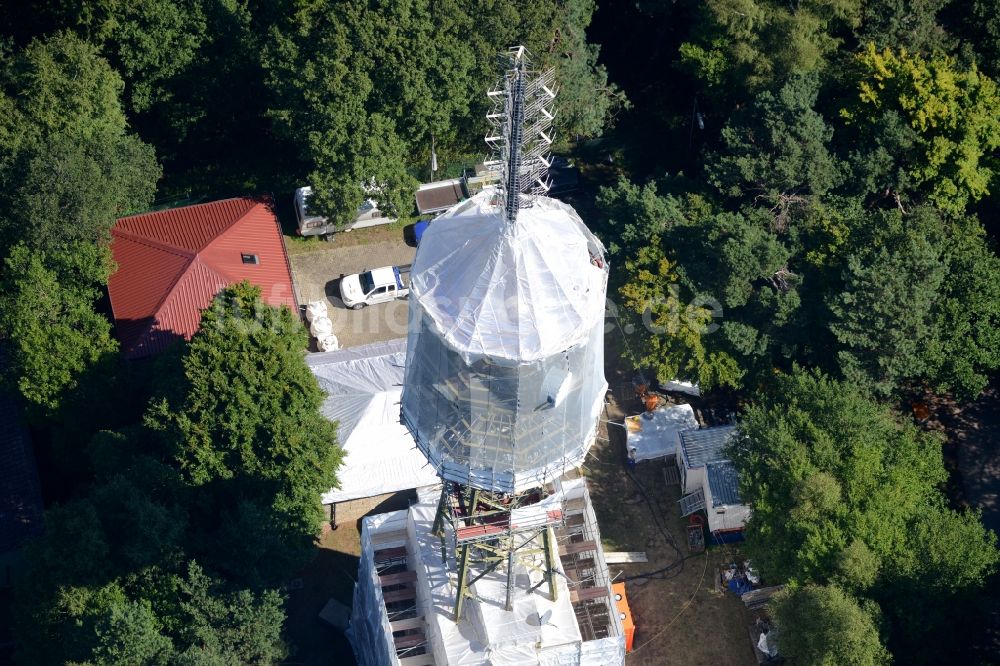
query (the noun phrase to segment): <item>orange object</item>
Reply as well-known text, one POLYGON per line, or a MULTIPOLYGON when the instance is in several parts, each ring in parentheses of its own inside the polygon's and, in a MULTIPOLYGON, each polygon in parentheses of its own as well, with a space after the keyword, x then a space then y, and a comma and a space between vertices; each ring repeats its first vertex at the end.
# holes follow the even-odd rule
POLYGON ((644 400, 645 407, 647 411, 651 412, 655 410, 658 406, 659 400, 657 396, 648 393, 644 400))
POLYGON ((633 644, 635 629, 631 611, 628 602, 625 589, 625 582, 612 584, 612 588, 615 598, 617 610, 621 619, 625 637, 625 641, 626 653, 630 653, 633 648, 633 644))

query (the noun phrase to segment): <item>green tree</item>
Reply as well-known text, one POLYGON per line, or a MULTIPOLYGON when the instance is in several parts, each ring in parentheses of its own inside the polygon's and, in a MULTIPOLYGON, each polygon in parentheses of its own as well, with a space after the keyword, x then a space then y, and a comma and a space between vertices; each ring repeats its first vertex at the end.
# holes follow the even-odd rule
POLYGON ((900 420, 849 383, 832 381, 818 374, 797 369, 790 374, 777 376, 770 390, 746 410, 740 426, 741 436, 730 452, 741 474, 741 495, 754 508, 747 526, 747 553, 777 580, 788 580, 797 585, 834 583, 877 602, 886 612, 890 650, 905 663, 934 663, 961 646, 961 626, 972 620, 958 609, 976 607, 967 601, 977 593, 1000 559, 996 535, 984 529, 976 514, 948 509, 939 488, 946 478, 939 439, 900 420), (935 632, 941 638, 931 648, 916 641, 917 636, 935 632))
POLYGON ((11 249, 0 274, 0 331, 9 342, 11 373, 5 375, 27 401, 42 413, 51 413, 59 407, 67 392, 76 388, 80 374, 117 350, 117 343, 111 338, 109 321, 93 309, 100 294, 94 281, 109 272, 107 253, 94 246, 79 245, 69 251, 45 255, 35 252, 23 243, 11 249))
POLYGON ((201 325, 184 354, 182 375, 166 395, 152 406, 146 423, 175 447, 173 454, 188 485, 203 489, 196 528, 207 531, 203 553, 207 561, 231 572, 233 567, 242 569, 247 563, 230 562, 233 549, 240 549, 244 536, 226 531, 226 516, 233 516, 249 503, 271 515, 267 523, 280 537, 265 542, 274 545, 274 552, 259 552, 260 568, 246 574, 251 582, 282 575, 308 552, 321 522, 320 494, 337 484, 336 472, 342 457, 334 426, 318 410, 325 396, 303 358, 308 336, 295 314, 286 308, 276 309, 263 303, 259 288, 244 282, 223 290, 203 313, 201 325), (211 540, 229 535, 235 542, 220 543, 211 540))
POLYGON ((735 360, 723 352, 709 351, 702 338, 713 330, 712 318, 719 314, 716 310, 695 300, 689 303, 682 302, 681 291, 673 265, 656 245, 640 249, 635 259, 625 259, 625 269, 631 279, 619 289, 624 307, 632 316, 625 320, 635 332, 635 351, 629 350, 630 360, 638 367, 653 367, 659 380, 664 382, 680 378, 694 380, 706 388, 721 386, 737 386, 742 374, 735 360))
POLYGON ((180 581, 181 636, 180 643, 189 646, 178 655, 177 663, 228 666, 267 666, 278 663, 287 656, 287 649, 281 638, 282 626, 285 619, 284 600, 281 594, 271 589, 256 594, 246 589, 228 593, 216 582, 206 575, 194 561, 189 563, 186 577, 180 581))
POLYGON ((898 209, 860 216, 849 248, 845 248, 841 286, 827 295, 833 317, 829 326, 837 341, 839 366, 844 376, 883 397, 909 390, 953 391, 964 397, 976 396, 985 387, 989 371, 1000 366, 996 325, 1000 318, 1000 260, 992 251, 978 222, 970 217, 947 222, 933 209, 920 207, 904 218, 898 209))
POLYGON ((938 332, 933 314, 946 274, 946 267, 935 239, 910 231, 909 223, 890 213, 886 217, 896 220, 898 233, 886 239, 883 245, 866 247, 847 259, 844 277, 844 290, 833 299, 830 305, 834 318, 831 328, 841 345, 839 359, 842 372, 848 381, 870 387, 877 395, 887 396, 910 380, 928 376, 928 351, 936 344, 938 332))
MULTIPOLYGON (((123 135, 111 146, 102 140, 83 145, 62 134, 43 142, 24 157, 20 173, 14 174, 7 221, 10 235, 17 237, 34 249, 63 251, 79 243, 107 245, 110 240, 110 230, 117 217, 143 210, 151 204, 160 170, 151 147, 131 135, 123 135)), ((105 283, 111 271, 91 277, 94 282, 105 283)))
POLYGON ((432 136, 440 154, 487 153, 481 138, 486 128, 487 93, 499 77, 498 54, 521 42, 533 52, 538 68, 554 67, 560 87, 558 132, 566 137, 595 135, 624 101, 597 61, 597 48, 586 43, 585 31, 595 8, 594 0, 524 3, 478 0, 470 4, 451 0, 407 2, 303 2, 289 0, 285 14, 269 34, 262 58, 273 100, 269 113, 282 135, 299 147, 315 192, 314 208, 342 223, 352 219, 364 196, 373 196, 389 214, 406 214, 412 209, 413 173, 423 174, 430 155, 432 136))
POLYGON ((860 3, 856 0, 813 0, 791 4, 770 0, 711 0, 701 5, 702 16, 696 21, 690 40, 680 46, 681 63, 705 84, 720 93, 727 84, 742 90, 767 88, 795 73, 803 74, 822 70, 828 57, 842 42, 837 35, 858 22, 860 3))
POLYGON ((8 341, 13 369, 11 380, 31 405, 50 414, 60 406, 65 392, 75 388, 80 376, 115 349, 107 320, 93 311, 101 288, 114 268, 107 247, 116 216, 150 205, 160 171, 151 149, 129 133, 119 99, 123 81, 93 47, 69 33, 59 33, 45 41, 32 41, 22 52, 2 54, 0 78, 0 181, 4 186, 0 201, 0 255, 6 257, 0 275, 4 288, 0 297, 0 338, 8 341))
POLYGON ((938 51, 947 53, 953 46, 954 39, 938 21, 938 15, 952 0, 877 0, 863 3, 861 10, 861 24, 854 30, 858 41, 863 44, 874 43, 877 48, 905 48, 910 52, 926 56, 938 51))
POLYGON ((207 23, 201 0, 145 0, 123 3, 112 0, 91 3, 87 11, 78 13, 75 29, 90 42, 100 46, 126 82, 126 94, 130 111, 142 112, 169 99, 173 93, 172 86, 177 76, 191 66, 197 57, 205 55, 198 50, 207 37, 207 23))
POLYGON ((4 112, 0 120, 0 145, 6 151, 16 152, 22 148, 60 134, 65 134, 80 142, 121 136, 128 125, 120 101, 123 85, 122 79, 99 54, 97 48, 70 33, 61 32, 44 41, 34 40, 23 50, 14 54, 7 53, 1 70, 4 96, 0 101, 4 112))
MULTIPOLYGON (((912 576, 906 563, 929 546, 915 542, 915 529, 926 521, 945 520, 948 512, 941 508, 941 495, 936 487, 946 479, 939 440, 903 424, 848 383, 837 382, 798 369, 790 375, 777 376, 772 391, 747 410, 741 425, 742 438, 731 454, 741 471, 741 489, 754 510, 747 531, 748 548, 766 571, 800 582, 826 582, 835 571, 878 569, 880 579, 912 576), (879 561, 875 566, 855 542, 861 540, 879 561), (848 564, 860 558, 868 563, 852 567, 848 564)), ((995 536, 980 527, 968 545, 982 556, 936 562, 942 571, 955 567, 965 572, 959 577, 952 571, 947 583, 959 587, 966 581, 981 581, 996 561, 995 536)))
POLYGON ((94 630, 97 637, 97 645, 86 663, 95 666, 143 666, 159 664, 166 665, 173 651, 172 641, 161 633, 158 619, 154 614, 151 604, 146 601, 124 601, 112 605, 103 612, 97 621, 94 630))
POLYGON ((891 657, 880 641, 876 618, 870 610, 835 586, 808 585, 782 591, 770 602, 778 635, 777 640, 780 654, 798 663, 820 666, 875 666, 890 663, 891 657))
POLYGON ((938 53, 928 58, 910 54, 904 49, 878 51, 872 43, 857 58, 856 84, 859 92, 857 103, 841 112, 844 119, 862 129, 864 149, 856 152, 856 167, 871 192, 887 192, 894 195, 901 210, 909 198, 926 199, 946 213, 960 215, 969 203, 987 194, 994 175, 990 155, 1000 144, 1000 120, 995 112, 1000 100, 996 84, 974 66, 962 70, 952 58, 938 53))
POLYGON ((842 180, 840 165, 827 149, 834 132, 814 109, 818 93, 820 80, 818 76, 795 76, 781 88, 776 95, 764 90, 748 111, 735 113, 722 131, 722 151, 706 158, 706 169, 713 184, 724 194, 730 196, 765 196, 772 205, 786 206, 793 201, 801 201, 806 194, 825 194, 842 180))

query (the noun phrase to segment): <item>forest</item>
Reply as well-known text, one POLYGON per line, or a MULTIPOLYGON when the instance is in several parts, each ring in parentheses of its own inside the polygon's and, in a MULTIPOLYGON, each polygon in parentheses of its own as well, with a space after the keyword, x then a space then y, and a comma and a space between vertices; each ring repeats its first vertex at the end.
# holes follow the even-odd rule
POLYGON ((107 313, 110 229, 124 214, 229 196, 270 193, 285 201, 300 184, 313 184, 317 211, 347 221, 374 183, 385 211, 409 216, 415 185, 428 179, 432 143, 442 164, 463 164, 485 156, 487 90, 497 78, 497 53, 523 43, 559 80, 556 151, 578 162, 584 185, 574 204, 610 250, 609 298, 627 336, 622 347, 632 368, 663 380, 684 379, 740 404, 741 435, 731 451, 753 511, 744 548, 763 569, 790 585, 774 607, 783 653, 803 664, 988 663, 996 640, 997 539, 973 511, 953 502, 943 437, 919 425, 911 406, 941 400, 966 405, 995 383, 1000 362, 1000 179, 1000 2, 996 0, 466 0, 95 0, 78 3, 1 1, 0 6, 0 355, 3 388, 23 406, 43 468, 47 531, 31 545, 8 614, 18 664, 273 664, 295 653, 284 632, 283 582, 309 558, 320 520, 319 493, 337 482, 336 429, 318 411, 323 394, 302 358, 309 337, 295 313, 268 307, 248 283, 221 292, 192 340, 146 364, 123 361, 107 313))

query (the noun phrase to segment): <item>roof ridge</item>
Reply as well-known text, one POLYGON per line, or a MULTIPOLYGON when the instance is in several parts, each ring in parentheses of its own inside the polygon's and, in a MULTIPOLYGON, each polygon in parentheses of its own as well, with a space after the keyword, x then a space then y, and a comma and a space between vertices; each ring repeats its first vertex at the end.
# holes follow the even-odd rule
MULTIPOLYGON (((236 225, 247 217, 261 205, 267 205, 268 197, 231 197, 231 198, 209 203, 205 205, 219 204, 236 200, 253 202, 253 204, 241 215, 233 219, 223 228, 218 231, 208 242, 197 251, 198 256, 205 251, 223 236, 232 230, 236 225)), ((207 262, 205 265, 210 266, 207 262)))
POLYGON ((166 303, 178 288, 183 281, 191 274, 192 268, 196 265, 203 267, 220 277, 224 278, 227 283, 231 282, 226 274, 215 268, 208 262, 202 260, 200 256, 196 255, 193 258, 179 275, 171 287, 166 293, 163 298, 157 305, 153 312, 155 316, 166 303))
POLYGON ((120 218, 116 222, 113 232, 128 234, 135 238, 142 238, 152 244, 156 244, 164 249, 181 251, 186 255, 190 253, 199 254, 205 250, 223 234, 231 230, 236 224, 244 219, 261 204, 267 206, 273 203, 271 197, 267 195, 260 195, 256 196, 238 196, 214 201, 155 211, 150 211, 120 218), (180 209, 215 208, 230 202, 247 202, 252 204, 247 210, 240 215, 232 219, 223 227, 207 242, 196 250, 190 250, 172 244, 136 234, 130 231, 124 231, 118 228, 119 223, 126 220, 165 215, 180 209))
POLYGON ((143 328, 140 333, 134 336, 136 343, 140 342, 152 332, 158 321, 158 314, 184 281, 191 273, 193 267, 197 264, 204 267, 208 270, 224 278, 228 277, 212 267, 209 263, 204 261, 196 254, 195 254, 173 282, 170 288, 158 302, 152 310, 151 321, 148 325, 143 328))
POLYGON ((191 259, 198 255, 198 251, 193 251, 162 241, 151 238, 148 236, 138 234, 134 232, 121 229, 116 226, 112 230, 112 237, 117 236, 127 240, 152 247, 160 250, 191 259))

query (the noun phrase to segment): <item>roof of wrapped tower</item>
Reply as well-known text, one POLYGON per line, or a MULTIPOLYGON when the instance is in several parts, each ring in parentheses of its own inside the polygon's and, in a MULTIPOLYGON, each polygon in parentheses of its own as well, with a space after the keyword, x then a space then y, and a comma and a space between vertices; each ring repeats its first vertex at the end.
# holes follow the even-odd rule
POLYGON ((581 342, 604 315, 607 272, 603 247, 570 205, 545 197, 532 197, 531 206, 521 208, 514 223, 509 223, 494 204, 492 191, 483 192, 444 214, 428 228, 414 262, 410 298, 417 300, 443 339, 462 355, 476 355, 527 362, 555 354, 581 342))

